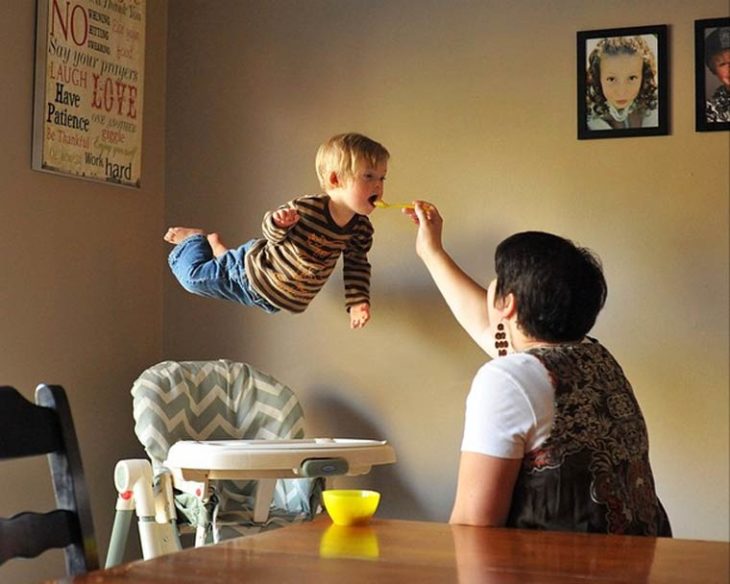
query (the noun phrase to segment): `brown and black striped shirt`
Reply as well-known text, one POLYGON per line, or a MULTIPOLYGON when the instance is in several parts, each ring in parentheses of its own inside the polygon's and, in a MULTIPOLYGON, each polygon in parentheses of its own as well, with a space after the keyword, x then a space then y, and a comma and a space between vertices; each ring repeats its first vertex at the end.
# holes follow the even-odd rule
POLYGON ((321 289, 333 271, 341 253, 344 259, 343 270, 346 308, 369 301, 369 292, 371 268, 367 255, 372 245, 374 229, 367 216, 356 214, 348 224, 343 227, 338 226, 330 215, 328 204, 330 199, 327 194, 304 196, 291 201, 279 208, 296 208, 300 217, 299 221, 287 229, 277 228, 272 219, 273 211, 266 212, 262 225, 264 238, 253 245, 245 256, 245 267, 250 282, 254 289, 275 307, 296 313, 303 312, 314 297, 321 289))

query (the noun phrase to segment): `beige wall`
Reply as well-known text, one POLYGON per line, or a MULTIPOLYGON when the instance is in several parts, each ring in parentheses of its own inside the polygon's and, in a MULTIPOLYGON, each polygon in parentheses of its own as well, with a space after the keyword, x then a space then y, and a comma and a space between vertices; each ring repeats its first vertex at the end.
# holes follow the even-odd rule
MULTIPOLYGON (((16 386, 30 400, 38 382, 64 384, 73 412, 90 491, 96 529, 103 560, 109 536, 116 495, 113 484, 113 469, 117 459, 143 454, 133 434, 130 391, 132 381, 144 367, 160 359, 162 343, 162 281, 164 258, 158 238, 163 225, 166 1, 153 0, 148 8, 148 54, 144 117, 143 188, 134 190, 34 171, 30 168, 35 24, 35 2, 31 0, 5 0, 0 3, 0 61, 5 97, 3 104, 0 212, 0 253, 3 268, 0 283, 0 384, 16 386)), ((26 463, 3 464, 0 473, 0 516, 7 516, 22 508, 41 510, 52 507, 52 495, 45 458, 26 463)), ((13 560, 0 568, 0 582, 29 582, 64 573, 61 551, 46 553, 41 561, 13 560)))
MULTIPOLYGON (((130 190, 30 170, 34 29, 34 1, 12 0, 0 3, 3 45, 0 66, 7 87, 0 166, 0 252, 5 268, 0 291, 0 383, 16 386, 29 398, 38 382, 62 383, 68 389, 89 481, 99 545, 105 556, 114 503, 112 469, 118 458, 141 455, 132 428, 129 387, 140 370, 162 358, 230 358, 248 361, 294 387, 305 402, 310 434, 388 438, 397 448, 399 463, 354 481, 384 491, 383 515, 445 520, 451 506, 466 391, 484 357, 455 324, 413 252, 413 229, 398 214, 383 211, 372 216, 378 233, 372 254, 374 320, 364 331, 350 332, 342 307, 341 278, 335 277, 303 316, 267 316, 250 309, 195 298, 180 291, 166 272, 161 236, 166 195, 167 221, 218 230, 233 243, 258 233, 263 211, 293 196, 317 190, 312 158, 319 142, 334 132, 357 129, 383 141, 393 153, 386 194, 393 200, 422 196, 436 201, 446 217, 446 244, 457 259, 479 280, 490 278, 493 245, 509 233, 527 228, 552 230, 592 247, 604 258, 611 296, 594 332, 613 350, 632 379, 650 427, 653 460, 660 491, 679 536, 728 540, 728 133, 694 133, 692 21, 727 13, 725 1, 506 2, 386 1, 187 1, 171 3, 169 24, 166 0, 149 0, 142 189, 130 190), (670 24, 672 135, 664 137, 579 142, 575 138, 575 30, 659 23, 670 24), (170 87, 166 92, 166 36, 169 27, 170 87)), ((2 468, 0 517, 51 498, 44 460, 2 468)), ((60 552, 41 562, 12 561, 1 568, 3 582, 33 581, 62 572, 60 552)))
MULTIPOLYGON (((652 459, 660 492, 680 537, 728 540, 728 134, 694 132, 693 20, 726 14, 726 0, 586 2, 582 0, 447 2, 443 0, 188 1, 170 4, 167 171, 167 219, 171 224, 198 225, 237 244, 257 234, 264 211, 294 196, 318 190, 312 162, 317 145, 334 132, 357 130, 381 140, 393 152, 385 194, 391 201, 423 196, 437 203, 446 217, 446 244, 455 257, 481 282, 491 277, 494 243, 518 229, 543 229, 566 235, 596 250, 603 258, 610 288, 608 303, 594 331, 619 359, 633 383, 650 429, 652 459), (671 81, 671 136, 577 141, 575 105, 575 34, 578 30, 667 23, 670 27, 671 81)), ((238 358, 270 372, 296 389, 305 404, 310 434, 387 438, 397 447, 399 464, 355 481, 384 490, 383 515, 446 520, 452 501, 465 398, 472 376, 485 358, 453 321, 413 251, 413 227, 394 211, 374 212, 373 320, 365 330, 351 332, 342 306, 341 279, 334 278, 303 316, 268 316, 253 310, 187 295, 166 275, 164 352, 168 358, 238 358)))

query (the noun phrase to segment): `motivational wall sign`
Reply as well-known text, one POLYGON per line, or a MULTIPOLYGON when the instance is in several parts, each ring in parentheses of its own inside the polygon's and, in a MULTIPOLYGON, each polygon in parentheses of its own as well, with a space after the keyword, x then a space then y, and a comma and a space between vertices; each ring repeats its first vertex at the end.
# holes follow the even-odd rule
POLYGON ((38 0, 32 168, 131 187, 139 187, 141 178, 145 25, 146 0, 38 0))

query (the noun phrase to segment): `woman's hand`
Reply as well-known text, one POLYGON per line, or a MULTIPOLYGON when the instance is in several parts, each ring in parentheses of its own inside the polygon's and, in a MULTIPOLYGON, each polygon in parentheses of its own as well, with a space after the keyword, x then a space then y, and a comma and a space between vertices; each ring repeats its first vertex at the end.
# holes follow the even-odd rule
POLYGON ((418 255, 422 260, 426 261, 428 257, 436 253, 443 251, 442 240, 442 232, 443 220, 435 206, 429 203, 418 200, 414 202, 414 209, 404 209, 403 212, 408 215, 415 224, 419 226, 416 241, 416 251, 418 255))

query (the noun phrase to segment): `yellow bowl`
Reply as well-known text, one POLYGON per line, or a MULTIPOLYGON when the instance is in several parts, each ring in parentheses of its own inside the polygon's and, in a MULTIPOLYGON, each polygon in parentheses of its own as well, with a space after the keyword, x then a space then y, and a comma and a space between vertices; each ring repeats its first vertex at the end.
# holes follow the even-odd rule
POLYGON ((323 491, 322 495, 325 508, 334 524, 344 526, 363 524, 367 523, 376 511, 380 500, 380 492, 368 490, 351 490, 333 489, 323 491))

